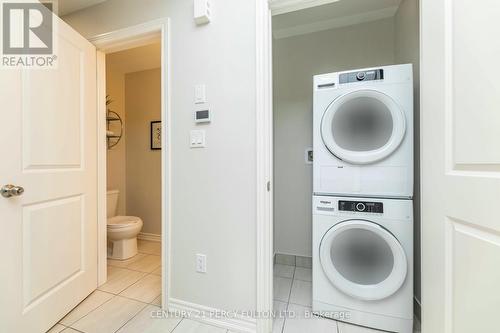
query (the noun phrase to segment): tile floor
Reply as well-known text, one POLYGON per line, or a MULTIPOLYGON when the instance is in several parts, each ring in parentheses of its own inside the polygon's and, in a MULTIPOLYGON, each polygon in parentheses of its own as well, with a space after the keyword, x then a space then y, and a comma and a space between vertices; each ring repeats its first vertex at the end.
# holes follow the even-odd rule
MULTIPOLYGON (((282 263, 287 261, 280 260, 281 263, 274 264, 274 310, 276 314, 282 311, 292 311, 296 314, 294 318, 279 318, 274 320, 273 327, 273 333, 301 333, 306 332, 323 333, 382 333, 382 331, 375 330, 357 326, 319 317, 309 317, 312 310, 312 272, 311 268, 305 267, 293 266, 291 262, 287 265, 282 263)), ((415 332, 421 331, 416 328, 415 332)), ((306 263, 304 266, 310 266, 306 263)))
MULTIPOLYGON (((133 258, 125 261, 108 260, 108 282, 100 287, 83 301, 47 333, 192 333, 233 333, 228 330, 205 324, 190 319, 173 317, 158 319, 152 317, 152 312, 160 310, 161 298, 161 272, 160 243, 139 241, 139 254, 133 258)), ((274 305, 275 311, 295 311, 295 318, 278 318, 274 320, 273 333, 301 333, 305 332, 324 333, 374 333, 379 332, 318 317, 310 317, 312 293, 312 278, 311 269, 307 267, 297 267, 290 265, 276 264, 274 271, 274 305)))
POLYGON ((108 260, 108 281, 84 300, 47 333, 165 333, 169 332, 180 333, 226 333, 227 330, 204 324, 188 319, 176 318, 152 319, 152 312, 160 310, 161 300, 161 243, 138 241, 139 254, 127 261, 108 260))

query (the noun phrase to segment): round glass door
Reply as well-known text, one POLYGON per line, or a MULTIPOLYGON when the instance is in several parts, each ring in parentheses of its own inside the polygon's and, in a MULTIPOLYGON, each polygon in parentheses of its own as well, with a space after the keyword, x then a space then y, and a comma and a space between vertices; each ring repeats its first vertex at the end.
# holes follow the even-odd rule
POLYGON ((380 92, 372 90, 364 90, 346 94, 335 100, 326 110, 321 123, 321 133, 324 143, 331 153, 341 159, 354 164, 367 164, 376 162, 385 158, 394 152, 402 142, 406 129, 406 123, 404 113, 390 97, 380 92))
POLYGON ((406 278, 407 270, 407 262, 405 252, 398 240, 389 232, 377 224, 361 220, 349 220, 340 223, 330 228, 323 238, 320 245, 320 259, 322 267, 326 275, 333 285, 343 292, 353 297, 363 300, 379 300, 391 296, 400 288, 406 278))

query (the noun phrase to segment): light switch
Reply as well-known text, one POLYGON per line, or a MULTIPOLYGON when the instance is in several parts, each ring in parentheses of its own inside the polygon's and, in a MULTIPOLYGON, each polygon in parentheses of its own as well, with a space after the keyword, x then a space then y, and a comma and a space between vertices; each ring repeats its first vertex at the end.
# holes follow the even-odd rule
POLYGON ((206 146, 205 137, 205 131, 203 130, 191 130, 190 135, 190 147, 193 148, 203 148, 206 146))
POLYGON ((206 103, 206 86, 203 84, 198 84, 200 85, 195 85, 195 98, 194 102, 195 104, 199 104, 206 103))

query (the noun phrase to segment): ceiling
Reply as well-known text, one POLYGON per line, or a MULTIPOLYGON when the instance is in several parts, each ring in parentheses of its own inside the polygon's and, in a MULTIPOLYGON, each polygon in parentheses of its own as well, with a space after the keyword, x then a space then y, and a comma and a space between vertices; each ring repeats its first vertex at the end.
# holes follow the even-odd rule
POLYGON ((106 55, 106 65, 114 72, 123 74, 157 68, 161 68, 161 43, 159 40, 158 42, 134 48, 112 53, 106 55))
POLYGON ((402 0, 341 0, 332 3, 273 16, 273 34, 275 38, 282 38, 335 28, 377 20, 393 16, 396 12, 402 0))
POLYGON ((58 5, 58 15, 61 16, 67 15, 69 14, 85 8, 93 6, 103 2, 107 0, 59 0, 57 1, 58 5))

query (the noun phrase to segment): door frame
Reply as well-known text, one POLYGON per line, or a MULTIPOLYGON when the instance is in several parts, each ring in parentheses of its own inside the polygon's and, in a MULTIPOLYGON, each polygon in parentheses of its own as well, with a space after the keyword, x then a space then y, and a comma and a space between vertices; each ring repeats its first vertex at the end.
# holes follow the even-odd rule
POLYGON ((105 103, 106 95, 106 77, 105 54, 146 45, 160 38, 161 42, 161 104, 162 138, 161 163, 162 163, 161 174, 162 212, 161 220, 162 230, 161 235, 162 243, 162 309, 168 309, 168 295, 170 291, 170 252, 171 190, 171 149, 165 149, 171 141, 170 122, 171 118, 170 95, 170 75, 171 71, 170 42, 170 19, 166 17, 94 36, 88 40, 95 45, 97 50, 97 69, 98 131, 99 135, 98 140, 98 239, 98 285, 105 283, 107 279, 107 246, 106 235, 107 231, 106 200, 107 181, 106 170, 107 149, 106 140, 106 107, 105 103))
MULTIPOLYGON (((272 89, 273 85, 272 76, 272 16, 269 0, 256 0, 256 141, 256 254, 256 286, 257 290, 256 301, 256 313, 272 313, 273 309, 273 214, 273 112, 272 89)), ((272 331, 273 321, 270 316, 261 316, 257 321, 257 333, 268 333, 272 331)))

